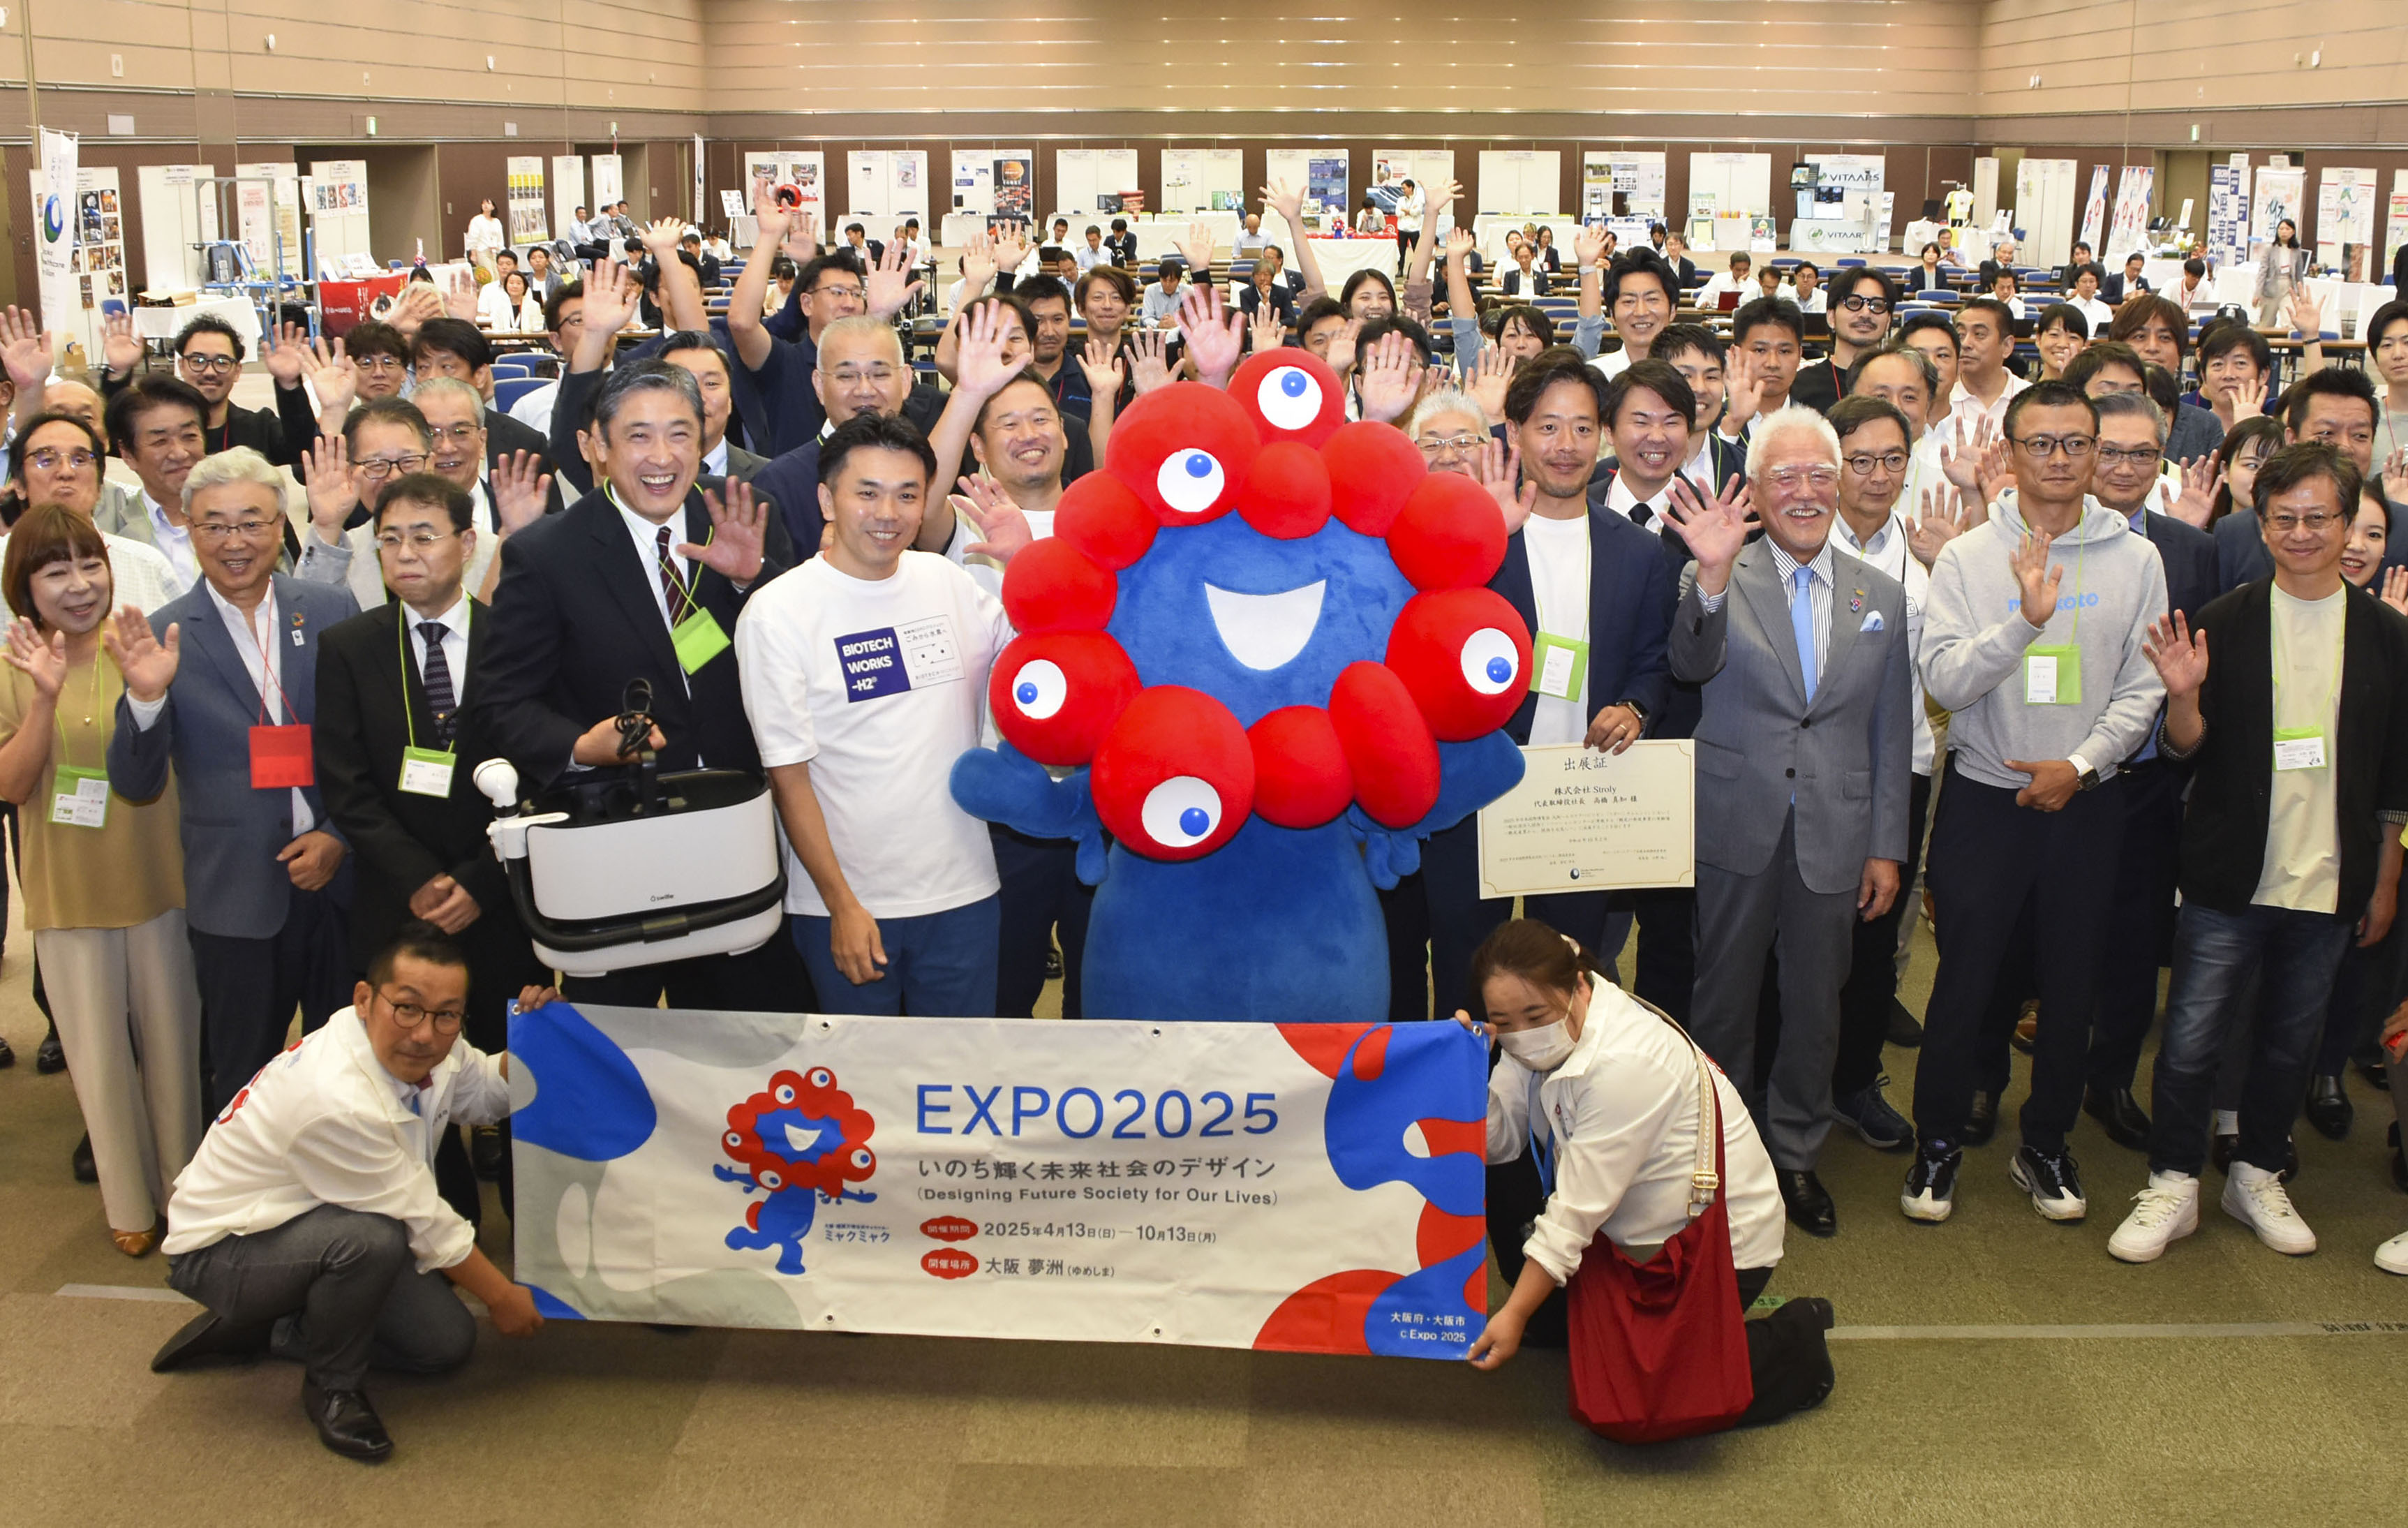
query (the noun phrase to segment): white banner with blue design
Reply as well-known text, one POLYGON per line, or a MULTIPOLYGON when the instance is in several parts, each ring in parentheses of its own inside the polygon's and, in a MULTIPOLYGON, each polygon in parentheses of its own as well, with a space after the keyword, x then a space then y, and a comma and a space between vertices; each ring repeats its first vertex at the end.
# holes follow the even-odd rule
POLYGON ((74 273, 73 256, 78 241, 79 137, 74 134, 44 128, 40 133, 41 170, 36 189, 36 248, 41 324, 46 332, 80 332, 83 326, 79 283, 74 273))
POLYGON ((1459 1359, 1484 1319, 1484 1049, 1454 1023, 1393 1026, 837 1017, 591 1007, 561 1002, 512 1018, 517 1275, 550 1317, 706 1325, 1212 1346, 1459 1359))

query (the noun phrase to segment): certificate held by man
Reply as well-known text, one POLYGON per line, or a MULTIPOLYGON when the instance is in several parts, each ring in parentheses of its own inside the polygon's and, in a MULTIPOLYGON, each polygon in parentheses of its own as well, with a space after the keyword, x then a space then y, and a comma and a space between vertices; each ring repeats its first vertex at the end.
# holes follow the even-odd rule
POLYGON ((1639 741, 1618 755, 1577 746, 1525 747, 1525 771, 1519 786, 1478 813, 1481 896, 1490 898, 1593 890, 1694 887, 1694 745, 1686 739, 1639 741))

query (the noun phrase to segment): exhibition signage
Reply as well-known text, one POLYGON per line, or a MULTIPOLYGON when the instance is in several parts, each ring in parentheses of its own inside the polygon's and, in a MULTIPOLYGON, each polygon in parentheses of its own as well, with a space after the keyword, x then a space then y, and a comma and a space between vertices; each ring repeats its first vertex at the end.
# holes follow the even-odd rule
POLYGON ((80 305, 72 262, 77 244, 78 136, 44 129, 40 132, 41 173, 36 195, 35 222, 38 281, 43 327, 53 332, 80 326, 80 305))
POLYGON ((1484 1321, 1484 1045, 1455 1024, 1347 1025, 852 1017, 594 1007, 558 1002, 511 1019, 518 1276, 549 1317, 683 1324, 1203 1346, 1459 1359, 1484 1321))

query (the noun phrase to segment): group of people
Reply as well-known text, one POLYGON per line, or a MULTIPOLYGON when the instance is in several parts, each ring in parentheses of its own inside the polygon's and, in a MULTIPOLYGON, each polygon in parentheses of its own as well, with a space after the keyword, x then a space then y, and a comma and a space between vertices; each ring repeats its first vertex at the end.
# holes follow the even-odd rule
MULTIPOLYGON (((492 409, 491 347, 460 317, 359 326, 334 351, 283 334, 265 354, 276 411, 232 405, 241 339, 197 320, 164 377, 111 346, 99 391, 50 377, 46 336, 1 336, 16 393, 0 795, 14 802, 39 973, 79 1095, 112 1238, 208 1307, 156 1362, 273 1350, 304 1362, 308 1409, 330 1448, 368 1459, 391 1449, 360 1377, 370 1362, 438 1369, 468 1350, 446 1276, 521 1332, 534 1305, 474 1250, 480 1175, 508 1185, 507 1008, 550 995, 487 840, 474 764, 505 757, 533 795, 649 748, 661 769, 752 771, 772 793, 788 881, 786 933, 755 949, 571 979, 587 1002, 790 1012, 1028 1016, 1057 952, 1072 1018, 1088 903, 1071 845, 989 827, 953 804, 947 771, 982 736, 986 670, 1009 637, 998 571, 1049 530, 1067 484, 1105 458, 1118 412, 1179 376, 1224 386, 1247 349, 1299 344, 1343 379, 1349 414, 1404 429, 1430 469, 1479 479, 1511 531, 1492 588, 1575 662, 1542 666, 1507 729, 1517 743, 1621 752, 1641 739, 1691 739, 1697 768, 1696 889, 1483 900, 1474 826, 1441 831, 1385 903, 1398 1018, 1475 1013, 1506 1041, 1491 1084, 1489 1219, 1513 1298, 1476 1350, 1500 1362, 1599 1237, 1644 1252, 1691 1223, 1693 1155, 1716 1118, 1736 1289, 1761 1290, 1789 1224, 1831 1235, 1839 1214, 1815 1168, 1834 1125, 1911 1157, 1900 1204, 1912 1219, 1946 1220, 1965 1158, 1994 1132, 2025 999, 2038 1000, 2013 1179, 2052 1220, 2088 1211, 2068 1136, 2086 1109, 2149 1167, 2111 1252, 2144 1261, 2195 1226, 2204 1164, 2227 1171, 2223 1207, 2279 1251, 2315 1246, 2287 1191, 2294 1120, 2371 1047, 2401 984, 2392 927, 2408 797, 2408 577, 2383 555, 2408 455, 2375 456, 2391 412, 2360 370, 2314 369, 2268 406, 2265 345, 2233 338, 2191 399, 2159 399, 2192 342, 2181 310, 2140 293, 2053 379, 2014 374, 2012 314, 1991 298, 1897 324, 1898 281, 1873 266, 1745 299, 1724 334, 1675 319, 1693 274, 1675 247, 1576 238, 1579 322, 1567 343, 1535 306, 1480 307, 1468 232, 1436 238, 1455 186, 1427 189, 1401 290, 1378 269, 1324 289, 1289 187, 1265 192, 1299 253, 1289 274, 1261 234, 1239 303, 1225 302, 1200 230, 1157 328, 1123 267, 987 241, 969 250, 934 386, 917 380, 894 320, 920 289, 899 238, 869 261, 764 199, 759 251, 811 246, 781 304, 755 257, 714 318, 677 223, 637 231, 655 282, 608 258, 550 290, 542 324, 562 362, 533 426, 492 409), (843 659, 847 638, 906 626, 944 633, 952 662, 863 696, 843 659), (1922 880, 1941 959, 1920 1025, 1896 1002, 1902 930, 1922 880), (2149 1115, 2132 1093, 2161 963, 2174 968, 2149 1115), (1884 1044, 1921 1043, 1911 1122, 1884 1097, 1884 1044), (1825 298, 1827 353, 1807 355, 1800 293, 1825 298), (1700 1094, 1695 1054, 1652 1004, 1719 1066, 1726 1107, 1700 1094), (1600 980, 1636 928, 1633 997, 1600 980), (618 345, 649 306, 662 338, 618 345), (1429 342, 1443 300, 1453 363, 1429 342), (140 488, 103 482, 113 452, 140 488)), ((1797 1301, 1770 1350, 1799 1405, 1828 1390, 1822 1304, 1797 1301)), ((2386 383, 2408 395, 2408 329, 2402 304, 2371 326, 2386 383)), ((2408 1274, 2408 1237, 2376 1258, 2408 1274)))

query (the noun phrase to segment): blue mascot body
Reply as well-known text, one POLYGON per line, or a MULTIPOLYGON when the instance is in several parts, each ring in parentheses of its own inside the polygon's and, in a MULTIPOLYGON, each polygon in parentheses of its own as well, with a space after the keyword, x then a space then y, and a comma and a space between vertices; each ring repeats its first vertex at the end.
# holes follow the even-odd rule
POLYGON ((1504 555, 1503 521, 1488 493, 1466 477, 1427 474, 1411 442, 1386 425, 1345 425, 1338 379, 1305 352, 1260 353, 1240 368, 1228 392, 1178 383, 1140 398, 1114 426, 1104 470, 1073 483, 1056 517, 1056 537, 1021 552, 1005 577, 1004 602, 1020 635, 994 665, 989 698, 1003 746, 965 755, 952 774, 953 796, 970 814, 1033 836, 1078 841, 1080 876, 1097 887, 1082 973, 1086 1012, 1119 1018, 1381 1023, 1388 1013, 1386 942, 1376 893, 1419 867, 1421 839, 1458 822, 1520 779, 1520 753, 1499 730, 1526 689, 1530 639, 1512 608, 1483 586, 1504 555))

